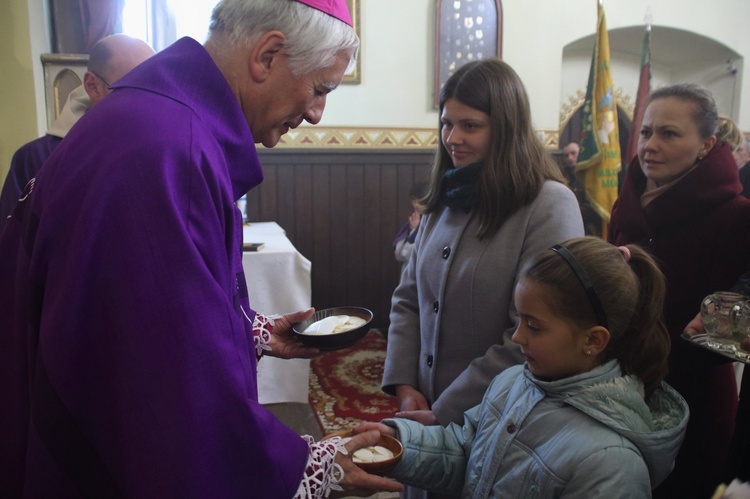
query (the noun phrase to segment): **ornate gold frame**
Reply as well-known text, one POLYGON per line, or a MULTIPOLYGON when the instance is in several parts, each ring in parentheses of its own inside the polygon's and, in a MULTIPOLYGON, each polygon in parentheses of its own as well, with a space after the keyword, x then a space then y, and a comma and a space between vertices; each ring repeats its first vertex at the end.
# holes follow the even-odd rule
POLYGON ((360 0, 347 0, 347 4, 349 8, 355 30, 360 40, 360 48, 355 66, 347 73, 343 77, 342 83, 347 84, 361 84, 361 69, 362 43, 360 11, 360 0))
POLYGON ((41 54, 41 60, 44 74, 47 126, 50 126, 60 113, 67 99, 68 95, 73 89, 82 84, 88 61, 88 54, 41 54))
MULTIPOLYGON (((571 118, 581 106, 585 99, 585 90, 578 88, 575 95, 568 96, 568 101, 561 104, 559 116, 559 127, 555 134, 554 139, 544 144, 551 148, 559 148, 559 137, 562 133, 571 118)), ((614 93, 618 107, 626 111, 632 121, 635 105, 631 100, 631 95, 625 94, 623 88, 616 88, 614 93)))

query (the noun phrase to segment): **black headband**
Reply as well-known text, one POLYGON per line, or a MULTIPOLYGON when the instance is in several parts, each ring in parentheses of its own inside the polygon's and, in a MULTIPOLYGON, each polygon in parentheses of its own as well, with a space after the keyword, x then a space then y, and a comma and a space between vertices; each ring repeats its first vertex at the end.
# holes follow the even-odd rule
POLYGON ((608 329, 608 322, 602 304, 593 284, 585 270, 571 252, 561 245, 553 245, 550 249, 560 255, 569 265, 583 286, 585 290, 591 305, 596 316, 598 325, 608 329))

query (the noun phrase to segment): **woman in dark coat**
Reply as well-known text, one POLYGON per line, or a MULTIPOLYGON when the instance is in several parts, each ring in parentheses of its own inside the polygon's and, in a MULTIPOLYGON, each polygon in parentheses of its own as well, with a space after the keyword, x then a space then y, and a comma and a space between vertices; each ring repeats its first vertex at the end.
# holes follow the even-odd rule
POLYGON ((732 364, 725 358, 699 348, 679 337, 695 314, 703 298, 714 291, 729 290, 747 267, 750 250, 750 201, 739 195, 742 189, 730 148, 725 144, 716 142, 717 110, 710 92, 696 85, 680 84, 656 90, 650 97, 640 134, 637 157, 630 166, 618 200, 614 206, 609 231, 609 241, 617 245, 636 243, 644 247, 658 260, 669 284, 663 315, 671 336, 670 372, 666 381, 679 391, 687 401, 691 412, 687 434, 672 474, 655 492, 654 497, 706 498, 726 479, 724 472, 737 406, 737 390, 732 364))

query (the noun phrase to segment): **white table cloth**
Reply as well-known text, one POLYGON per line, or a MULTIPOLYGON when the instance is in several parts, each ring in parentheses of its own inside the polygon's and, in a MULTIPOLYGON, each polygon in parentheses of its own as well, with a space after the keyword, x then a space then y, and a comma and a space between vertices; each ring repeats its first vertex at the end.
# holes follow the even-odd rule
MULTIPOLYGON (((304 310, 311 306, 311 262, 299 253, 286 236, 284 231, 276 222, 258 222, 243 226, 243 243, 265 243, 258 252, 243 252, 242 262, 249 294, 249 301, 252 309, 265 315, 279 314, 304 310)), ((258 379, 259 401, 263 404, 286 402, 308 403, 308 390, 310 361, 303 359, 280 359, 264 356, 258 366, 258 379)))

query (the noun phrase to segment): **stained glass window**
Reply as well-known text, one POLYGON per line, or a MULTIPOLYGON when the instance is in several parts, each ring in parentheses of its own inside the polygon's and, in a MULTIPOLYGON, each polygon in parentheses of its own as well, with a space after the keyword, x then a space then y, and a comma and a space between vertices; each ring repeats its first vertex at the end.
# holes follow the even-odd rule
POLYGON ((501 56, 501 7, 500 0, 438 0, 437 11, 436 84, 435 101, 437 107, 439 100, 439 93, 445 81, 463 64, 479 59, 501 56))

